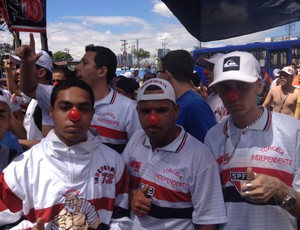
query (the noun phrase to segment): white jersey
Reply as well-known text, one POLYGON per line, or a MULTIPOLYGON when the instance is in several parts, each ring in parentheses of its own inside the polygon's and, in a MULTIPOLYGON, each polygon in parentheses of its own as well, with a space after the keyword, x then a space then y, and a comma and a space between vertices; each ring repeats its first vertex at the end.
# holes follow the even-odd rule
POLYGON ((212 110, 216 119, 216 120, 218 123, 222 121, 222 120, 228 116, 228 112, 223 103, 221 99, 218 95, 217 93, 213 92, 211 93, 210 93, 207 99, 207 102, 212 110))
MULTIPOLYGON (((12 162, 3 172, 0 177, 0 185, 3 189, 0 200, 0 226, 6 224, 15 222, 23 215, 27 221, 22 222, 19 226, 30 228, 37 218, 42 217, 45 222, 46 229, 85 229, 83 226, 96 229, 100 222, 107 225, 111 222, 114 209, 116 206, 128 209, 128 179, 124 164, 120 156, 114 150, 100 143, 100 137, 89 132, 87 134, 87 141, 69 147, 59 140, 52 129, 46 138, 12 162)), ((122 220, 116 224, 123 226, 122 220)), ((124 217, 124 221, 128 223, 129 219, 124 217)))
MULTIPOLYGON (((136 109, 136 102, 122 95, 111 89, 109 94, 104 98, 100 100, 95 102, 95 111, 93 119, 91 123, 92 127, 96 128, 101 137, 102 143, 104 143, 111 147, 120 153, 125 147, 128 141, 134 133, 136 131, 141 128, 136 109)), ((36 91, 36 96, 40 107, 43 109, 49 108, 50 104, 50 97, 53 87, 53 86, 38 84, 36 91)))
POLYGON ((299 170, 300 166, 300 122, 292 117, 274 112, 272 113, 263 108, 264 110, 263 114, 257 123, 247 129, 238 129, 232 122, 230 117, 212 128, 207 134, 205 139, 205 143, 213 153, 219 165, 227 214, 228 222, 222 229, 250 229, 270 229, 274 230, 291 229, 297 229, 296 219, 276 203, 274 199, 269 200, 266 205, 261 205, 252 203, 243 198, 240 194, 240 188, 241 182, 248 180, 246 171, 248 167, 252 167, 254 172, 268 175, 276 177, 284 182, 289 186, 293 186, 296 191, 300 192, 300 174, 299 170), (225 146, 226 134, 228 138, 225 146), (237 142, 238 142, 235 152, 234 149, 237 142))
POLYGON ((129 170, 130 183, 130 189, 137 189, 142 187, 146 184, 149 185, 148 195, 152 200, 152 204, 151 209, 147 216, 140 218, 131 213, 131 217, 134 222, 134 229, 140 230, 143 229, 193 229, 193 224, 202 225, 218 224, 226 222, 226 216, 218 172, 217 165, 208 149, 199 141, 186 132, 181 126, 181 133, 173 142, 166 146, 152 151, 149 139, 146 135, 143 130, 138 131, 130 140, 121 156, 122 156, 129 170))
POLYGON ((41 140, 43 137, 41 130, 38 128, 34 120, 34 115, 35 109, 38 104, 37 100, 33 99, 32 99, 29 104, 26 111, 24 118, 23 125, 26 131, 27 139, 28 140, 41 140))

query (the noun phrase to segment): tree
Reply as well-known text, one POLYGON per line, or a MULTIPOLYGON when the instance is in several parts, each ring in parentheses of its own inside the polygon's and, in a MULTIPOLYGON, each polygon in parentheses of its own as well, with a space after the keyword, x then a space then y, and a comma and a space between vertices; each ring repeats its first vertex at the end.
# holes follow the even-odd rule
POLYGON ((0 72, 3 71, 4 71, 4 64, 2 60, 4 59, 4 55, 8 53, 12 54, 15 52, 13 52, 14 50, 12 46, 10 44, 6 43, 0 43, 0 72))
POLYGON ((137 65, 139 66, 140 61, 142 60, 150 57, 150 52, 145 50, 141 48, 137 50, 138 49, 135 49, 133 50, 133 54, 137 59, 137 65))
POLYGON ((59 51, 53 54, 53 62, 69 61, 73 61, 74 60, 72 56, 68 53, 61 51, 59 51))

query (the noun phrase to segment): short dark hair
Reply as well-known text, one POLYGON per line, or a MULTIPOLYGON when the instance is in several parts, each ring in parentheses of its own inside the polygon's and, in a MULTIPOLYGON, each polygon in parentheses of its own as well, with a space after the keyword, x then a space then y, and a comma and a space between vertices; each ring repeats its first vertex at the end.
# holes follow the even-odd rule
POLYGON ((57 98, 57 96, 60 91, 68 89, 72 87, 77 87, 87 92, 89 96, 91 101, 92 107, 94 107, 95 98, 94 95, 92 88, 85 82, 76 78, 65 81, 64 81, 53 88, 53 90, 51 94, 50 101, 51 106, 54 107, 55 102, 57 98))
POLYGON ((106 66, 108 70, 108 72, 106 78, 107 84, 109 84, 116 75, 117 62, 117 58, 114 52, 108 48, 106 47, 100 46, 96 46, 92 44, 89 45, 85 47, 85 49, 86 52, 96 52, 96 54, 94 60, 96 64, 96 67, 99 68, 103 66, 106 66))
POLYGON ((68 67, 64 66, 60 66, 54 65, 52 72, 53 73, 62 73, 64 76, 64 80, 68 80, 74 78, 76 78, 76 76, 75 72, 70 70, 68 67))
POLYGON ((195 71, 192 75, 192 78, 191 79, 194 85, 195 86, 199 86, 201 82, 201 76, 196 72, 195 71))
POLYGON ((163 70, 167 70, 174 76, 175 80, 179 81, 180 82, 190 82, 191 78, 192 78, 192 74, 194 70, 195 62, 193 58, 189 52, 185 50, 173 50, 175 51, 171 51, 164 56, 161 60, 162 64, 162 68, 163 70))
POLYGON ((135 79, 131 78, 121 77, 119 81, 116 83, 116 87, 121 89, 125 91, 127 93, 131 93, 133 94, 135 90, 137 90, 139 88, 139 84, 135 79))

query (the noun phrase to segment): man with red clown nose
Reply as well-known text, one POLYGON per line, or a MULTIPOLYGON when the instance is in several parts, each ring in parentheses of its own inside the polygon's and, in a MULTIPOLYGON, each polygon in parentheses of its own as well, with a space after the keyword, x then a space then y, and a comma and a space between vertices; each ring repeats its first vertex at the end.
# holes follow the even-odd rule
POLYGON ((35 145, 8 165, 0 175, 0 225, 4 230, 4 225, 13 224, 8 229, 30 229, 35 225, 35 229, 118 229, 130 230, 132 221, 128 217, 128 175, 123 161, 118 153, 102 143, 100 135, 94 130, 89 127, 94 114, 94 107, 95 99, 93 90, 86 82, 76 79, 70 79, 59 84, 53 88, 50 101, 50 113, 54 123, 54 127, 41 142, 35 145))
POLYGON ((218 59, 214 67, 214 80, 208 87, 215 86, 219 95, 230 115, 220 123, 210 129, 205 138, 205 143, 214 155, 219 167, 228 222, 219 228, 224 230, 239 229, 251 230, 256 229, 271 229, 275 230, 288 229, 297 229, 297 218, 300 219, 300 142, 300 122, 293 117, 275 112, 270 112, 264 107, 257 105, 256 96, 260 91, 261 87, 260 65, 251 53, 236 51, 227 54, 218 59))
POLYGON ((179 111, 174 90, 169 81, 157 78, 146 81, 140 88, 137 95, 137 109, 140 122, 143 129, 137 131, 128 143, 122 155, 130 176, 130 192, 131 216, 133 223, 133 230, 152 229, 216 229, 215 225, 226 222, 226 218, 221 190, 219 174, 217 170, 217 165, 210 152, 201 142, 185 131, 183 127, 175 124, 179 111))

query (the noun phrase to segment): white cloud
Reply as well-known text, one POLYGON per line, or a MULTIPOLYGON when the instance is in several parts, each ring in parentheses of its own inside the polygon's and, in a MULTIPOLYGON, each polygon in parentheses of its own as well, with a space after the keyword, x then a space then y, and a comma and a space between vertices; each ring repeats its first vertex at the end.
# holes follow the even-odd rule
POLYGON ((133 26, 137 25, 139 26, 143 26, 147 24, 144 19, 139 18, 130 16, 114 16, 106 17, 88 16, 66 16, 61 19, 73 19, 82 23, 83 25, 88 26, 98 25, 113 26, 133 26))
POLYGON ((154 5, 152 11, 153 12, 165 17, 170 18, 174 16, 172 12, 169 9, 163 2, 159 1, 153 1, 154 5))

